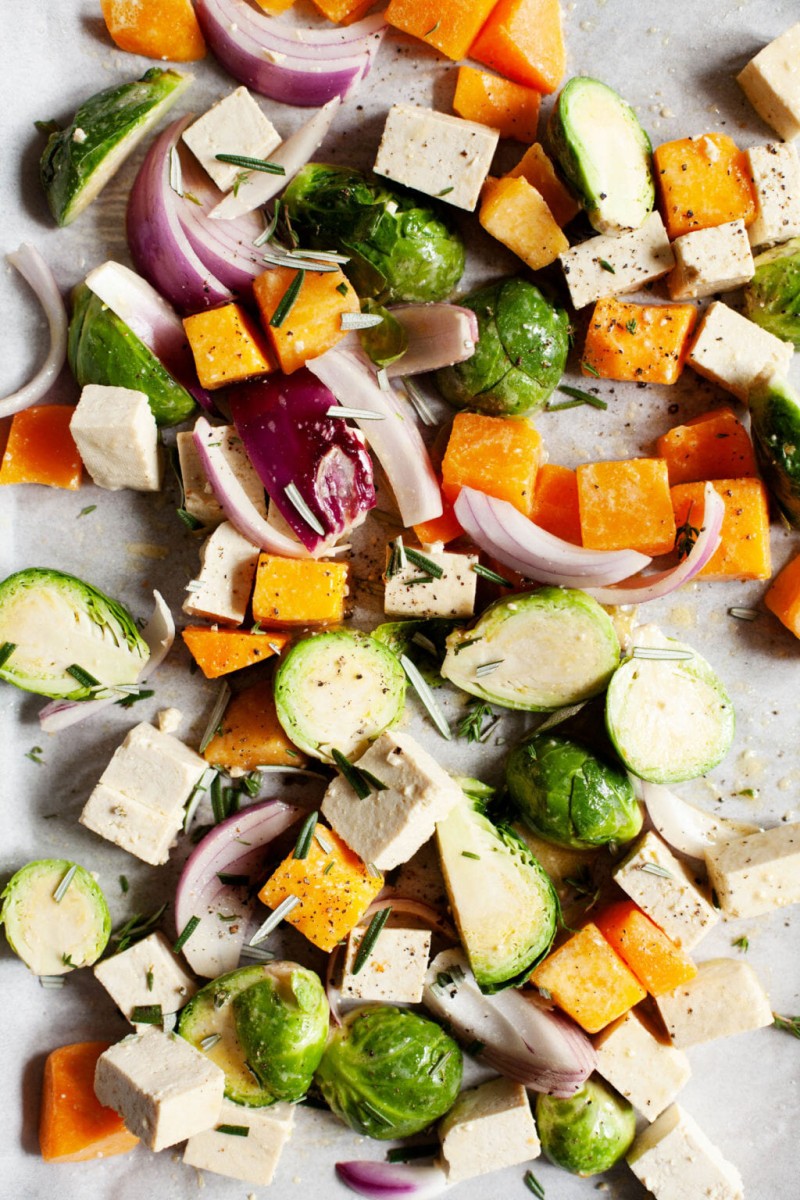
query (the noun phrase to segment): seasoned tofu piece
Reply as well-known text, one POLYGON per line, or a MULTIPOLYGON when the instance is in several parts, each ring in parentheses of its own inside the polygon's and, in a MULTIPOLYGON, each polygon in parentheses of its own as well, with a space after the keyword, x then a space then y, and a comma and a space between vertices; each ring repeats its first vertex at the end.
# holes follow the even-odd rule
POLYGON ((692 231, 676 239, 672 245, 676 264, 668 279, 668 285, 671 297, 676 300, 698 298, 740 287, 751 279, 755 270, 748 234, 743 220, 735 220, 718 226, 692 231))
POLYGON ((699 942, 719 919, 719 914, 696 886, 687 868, 672 854, 663 841, 652 832, 648 832, 636 844, 614 873, 614 879, 623 890, 668 936, 685 950, 689 950, 699 942))
POLYGON ((691 1075, 689 1060, 683 1052, 657 1039, 635 1010, 631 1010, 595 1037, 598 1073, 622 1094, 651 1123, 672 1103, 691 1075))
POLYGON ((792 344, 781 340, 752 322, 720 301, 715 301, 709 306, 697 331, 687 359, 690 366, 701 375, 737 396, 741 401, 746 402, 750 391, 759 379, 774 372, 782 377, 786 375, 794 352, 792 344))
POLYGON ((710 882, 714 888, 723 912, 734 917, 754 917, 783 906, 800 903, 800 824, 786 824, 730 841, 716 843, 706 851, 706 860, 710 882))
POLYGON ((526 1090, 523 1085, 499 1077, 462 1093, 439 1127, 442 1157, 446 1166, 448 1183, 453 1184, 511 1166, 527 1162, 539 1156, 541 1148, 526 1090))
POLYGON ((602 235, 590 238, 559 255, 573 305, 578 310, 602 297, 632 292, 665 275, 674 267, 675 259, 662 219, 657 212, 653 212, 638 229, 619 236, 602 235))
POLYGON ((229 624, 240 625, 244 620, 251 594, 259 558, 259 548, 240 534, 230 522, 226 521, 216 528, 200 549, 201 566, 197 577, 188 587, 189 594, 182 607, 185 613, 229 624))
POLYGON ((392 547, 387 547, 387 573, 384 597, 384 609, 387 616, 427 618, 432 617, 468 617, 474 613, 477 577, 474 567, 479 562, 476 555, 432 551, 425 547, 425 557, 440 574, 436 575, 409 558, 405 567, 397 569, 391 576, 387 574, 393 555, 392 547))
POLYGON ((183 132, 182 139, 220 189, 225 192, 233 188, 242 167, 217 161, 216 154, 234 155, 265 160, 282 141, 280 135, 246 87, 241 86, 221 99, 183 132))
POLYGON ((736 78, 757 113, 787 142, 800 136, 800 72, 797 65, 800 60, 800 23, 796 23, 767 45, 747 64, 736 78))
POLYGON ((224 1099, 216 1125, 189 1137, 184 1151, 183 1162, 190 1166, 264 1188, 271 1183, 283 1149, 291 1134, 294 1116, 294 1105, 281 1101, 266 1108, 250 1108, 224 1099))
MULTIPOLYGON (((179 432, 176 437, 184 494, 184 507, 188 513, 207 526, 218 525, 224 520, 223 510, 215 496, 205 473, 191 432, 179 432)), ((261 516, 266 516, 266 503, 264 486, 257 474, 233 425, 216 427, 221 450, 238 481, 261 516)))
POLYGON ((628 1163, 636 1176, 657 1200, 687 1200, 706 1196, 711 1200, 744 1200, 743 1184, 737 1169, 723 1157, 691 1116, 675 1103, 637 1138, 627 1156, 628 1163))
POLYGON ((129 489, 147 492, 160 490, 163 468, 159 447, 157 426, 146 393, 131 389, 90 384, 85 386, 70 421, 70 431, 86 468, 96 486, 109 490, 129 489))
POLYGON ((679 1049, 771 1025, 773 1016, 769 1000, 754 970, 749 964, 736 959, 718 958, 698 964, 698 974, 691 980, 675 989, 656 998, 656 1003, 674 1046, 679 1049))
POLYGON ((431 944, 430 930, 399 927, 386 925, 380 933, 373 949, 358 973, 354 973, 355 961, 366 930, 362 925, 351 932, 348 938, 341 993, 344 998, 393 1004, 421 1003, 431 944))
POLYGON ((768 246, 782 243, 800 234, 800 157, 794 144, 770 143, 745 150, 757 201, 757 217, 747 230, 752 247, 768 246))
POLYGON ((196 982, 184 969, 162 933, 156 932, 137 942, 128 949, 102 961, 94 967, 94 974, 128 1020, 132 1020, 133 1011, 137 1006, 158 1005, 164 1014, 176 1013, 198 991, 196 982))

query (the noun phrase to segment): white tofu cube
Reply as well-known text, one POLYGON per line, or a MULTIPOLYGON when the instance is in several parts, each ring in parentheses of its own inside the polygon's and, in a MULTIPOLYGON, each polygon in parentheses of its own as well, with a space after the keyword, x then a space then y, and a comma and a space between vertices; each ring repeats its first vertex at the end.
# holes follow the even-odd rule
POLYGON ((676 239, 672 244, 676 265, 667 280, 670 296, 675 300, 694 299, 740 287, 753 277, 755 267, 746 228, 743 220, 736 220, 719 226, 692 231, 676 239))
MULTIPOLYGON (((473 615, 475 602, 477 575, 473 568, 479 562, 476 555, 441 552, 431 552, 425 549, 425 557, 441 571, 441 577, 432 578, 423 566, 408 559, 407 565, 385 579, 384 610, 387 616, 418 617, 465 617, 473 615)), ((393 555, 392 548, 387 546, 387 569, 393 555)))
POLYGON ((706 859, 710 880, 723 911, 730 916, 751 918, 783 906, 800 903, 800 824, 787 824, 730 841, 715 844, 707 850, 706 859))
POLYGON ((430 930, 386 926, 381 932, 366 962, 357 974, 353 973, 355 959, 366 929, 357 927, 349 934, 340 994, 345 998, 396 1004, 421 1003, 430 950, 431 936, 430 930))
POLYGON ((375 172, 391 180, 460 208, 473 211, 477 203, 482 186, 489 172, 499 137, 498 131, 461 118, 408 104, 394 104, 389 111, 374 167, 375 172))
POLYGON ((241 170, 238 166, 217 161, 216 154, 235 155, 266 160, 283 140, 246 87, 240 87, 219 101, 183 132, 182 139, 220 189, 225 192, 232 188, 241 170))
POLYGON ((143 1033, 131 1035, 108 1049, 98 1059, 95 1076, 95 1092, 101 1104, 114 1109, 122 1118, 127 1128, 151 1150, 158 1151, 181 1141, 216 1124, 222 1106, 225 1078, 223 1071, 181 1037, 151 1027, 143 1033))
POLYGON ((665 227, 659 213, 653 211, 640 228, 619 236, 601 235, 592 237, 562 253, 559 257, 574 308, 579 309, 603 297, 633 292, 667 274, 675 264, 674 256, 665 227))
MULTIPOLYGON (((205 473, 191 432, 179 432, 176 437, 184 495, 184 508, 205 526, 219 525, 224 519, 224 514, 205 473)), ((252 503, 261 516, 266 516, 266 503, 264 487, 233 425, 216 427, 221 452, 252 503)))
POLYGON ((539 1156, 541 1148, 526 1090, 523 1085, 498 1077, 461 1093, 450 1111, 439 1126, 442 1156, 447 1169, 448 1184, 452 1184, 511 1166, 527 1162, 539 1156))
POLYGON ((645 1024, 635 1010, 631 1010, 600 1033, 595 1039, 598 1073, 623 1095, 648 1121, 652 1121, 672 1103, 691 1075, 689 1060, 683 1052, 657 1039, 645 1024))
POLYGON ((719 958, 698 964, 698 975, 671 991, 654 999, 673 1043, 679 1049, 772 1025, 773 1016, 769 1000, 753 968, 741 960, 719 958))
POLYGON ((248 1108, 224 1099, 218 1119, 214 1127, 195 1134, 188 1140, 184 1151, 183 1162, 190 1166, 258 1186, 267 1186, 271 1183, 283 1149, 291 1134, 294 1116, 294 1105, 280 1102, 265 1108, 248 1108), (225 1131, 225 1127, 235 1130, 247 1129, 247 1134, 225 1131))
POLYGON ((719 919, 719 914, 695 885, 687 868, 672 854, 663 841, 652 832, 648 832, 634 847, 614 872, 614 879, 623 890, 671 939, 686 950, 690 950, 705 936, 719 919))
POLYGON ((724 1158, 689 1114, 676 1104, 672 1106, 637 1138, 627 1156, 628 1163, 635 1175, 657 1200, 688 1200, 695 1197, 706 1197, 710 1200, 744 1200, 743 1184, 737 1169, 724 1158))
POLYGON ((748 229, 749 240, 753 247, 772 245, 784 242, 800 234, 800 157, 794 145, 783 143, 771 143, 750 148, 745 152, 757 200, 757 216, 748 229))
POLYGON ((88 829, 143 861, 153 865, 161 865, 168 861, 169 854, 182 823, 182 813, 174 818, 168 817, 145 804, 121 794, 98 783, 83 808, 78 821, 88 829))
POLYGON ((176 1013, 197 992, 197 985, 191 976, 184 970, 163 934, 156 932, 137 942, 128 949, 102 961, 94 967, 94 974, 128 1020, 132 1019, 133 1010, 138 1006, 159 1005, 163 1014, 176 1013))
POLYGON ((757 113, 786 141, 791 141, 800 135, 800 23, 792 26, 760 51, 737 76, 737 80, 757 113))
POLYGON ((792 344, 778 339, 720 301, 715 301, 708 308, 695 336, 686 361, 695 371, 746 402, 749 393, 758 380, 770 374, 786 375, 794 352, 792 344))
POLYGON ((197 578, 190 583, 188 596, 182 607, 185 613, 239 626, 244 620, 251 594, 259 556, 259 548, 241 535, 231 523, 227 521, 217 527, 203 544, 200 550, 201 565, 197 578))
POLYGON ((360 799, 342 775, 330 782, 323 800, 322 811, 333 828, 362 859, 384 871, 405 862, 433 835, 436 823, 445 818, 461 797, 461 788, 423 747, 407 734, 391 730, 382 733, 356 764, 371 772, 386 788, 381 791, 372 791, 366 799, 360 799))
POLYGON ((90 384, 84 387, 70 422, 70 430, 87 471, 96 485, 107 490, 131 489, 141 491, 159 491, 162 479, 162 462, 159 450, 157 425, 145 393, 139 390, 90 384))

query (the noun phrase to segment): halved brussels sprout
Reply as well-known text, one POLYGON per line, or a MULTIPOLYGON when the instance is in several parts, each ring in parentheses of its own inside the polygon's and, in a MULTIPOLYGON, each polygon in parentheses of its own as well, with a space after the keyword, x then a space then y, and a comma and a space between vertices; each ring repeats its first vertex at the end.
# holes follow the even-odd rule
POLYGON ((540 1093, 536 1100, 536 1123, 543 1151, 552 1162, 573 1173, 586 1178, 608 1170, 625 1155, 635 1137, 635 1114, 632 1105, 596 1075, 592 1075, 572 1097, 563 1099, 540 1093))
POLYGON ((800 351, 800 236, 783 244, 767 250, 755 258, 755 274, 744 290, 745 315, 755 323, 782 340, 792 342, 796 349, 800 351))
POLYGON ((752 434, 758 459, 766 481, 788 522, 796 528, 800 528, 800 398, 788 382, 772 378, 754 388, 749 398, 752 434))
POLYGON ((0 896, 3 902, 0 916, 10 948, 36 975, 59 975, 97 961, 105 948, 111 932, 110 914, 103 893, 88 871, 80 866, 62 858, 32 861, 14 874, 0 896))

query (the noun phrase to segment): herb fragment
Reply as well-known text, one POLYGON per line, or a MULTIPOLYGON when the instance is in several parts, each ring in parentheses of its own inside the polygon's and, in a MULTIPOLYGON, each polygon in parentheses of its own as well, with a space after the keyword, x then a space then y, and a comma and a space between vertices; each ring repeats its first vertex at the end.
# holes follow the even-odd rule
POLYGON ((423 38, 431 35, 438 30, 441 21, 437 21, 432 27, 423 34, 423 38))
POLYGON ((132 1023, 139 1024, 160 1024, 163 1020, 163 1015, 162 1006, 158 1004, 145 1005, 135 1006, 132 1010, 130 1019, 132 1023))
POLYGON ((363 968, 374 949, 376 942, 392 911, 390 906, 375 913, 361 941, 353 963, 352 974, 357 975, 363 968))
POLYGON ((476 677, 481 677, 493 673, 505 661, 501 659, 479 664, 475 669, 475 673, 476 677))
POLYGON ((632 335, 636 333, 637 327, 637 322, 635 318, 633 318, 626 322, 625 328, 627 332, 632 335))
POLYGON ((749 622, 754 621, 758 618, 760 614, 758 610, 749 608, 739 607, 732 607, 728 609, 728 615, 737 619, 749 622))
POLYGON ((451 186, 445 188, 436 194, 437 197, 443 197, 453 192, 455 187, 451 186))
POLYGON ((323 872, 323 875, 326 875, 330 873, 334 866, 333 862, 328 863, 323 872))
POLYGON ((117 944, 115 953, 120 953, 152 932, 165 912, 167 905, 165 903, 149 916, 144 916, 140 913, 136 913, 117 930, 112 933, 110 940, 117 944))
POLYGON ((17 647, 17 644, 9 642, 4 642, 0 647, 0 668, 2 668, 17 647))
POLYGON ((291 481, 284 489, 284 494, 302 518, 314 532, 321 536, 325 536, 325 530, 320 521, 309 507, 295 484, 291 481))
POLYGON ((80 684, 85 688, 94 689, 102 687, 99 681, 87 671, 77 664, 72 664, 66 667, 66 673, 73 677, 80 684))
POLYGON ((296 301, 305 278, 305 269, 299 269, 278 304, 269 323, 271 327, 278 328, 282 325, 296 301))
POLYGON ((438 423, 436 417, 430 408, 426 399, 416 384, 407 377, 403 377, 402 381, 407 397, 415 411, 425 426, 432 427, 438 423))
POLYGON ((369 410, 352 408, 337 404, 326 411, 326 415, 330 418, 361 420, 385 420, 385 414, 373 412, 369 410))
POLYGON ((372 328, 377 326, 383 323, 384 318, 378 314, 362 313, 354 313, 342 313, 340 319, 340 328, 344 331, 372 328))
POLYGON ((588 867, 584 866, 580 870, 577 875, 570 877, 565 877, 564 881, 573 891, 578 899, 585 901, 585 909, 587 913, 597 902, 600 895, 600 889, 595 884, 588 867))
POLYGON ((135 692, 130 693, 115 702, 116 705, 125 709, 132 707, 137 701, 152 697, 155 693, 153 689, 148 689, 142 688, 135 692))
POLYGON ((123 894, 126 894, 129 890, 129 883, 127 877, 124 875, 119 875, 119 881, 120 889, 123 894))
POLYGON ((253 948, 266 938, 300 902, 298 897, 291 895, 285 898, 273 911, 249 941, 249 946, 253 948))
POLYGON ((182 167, 177 147, 173 146, 170 151, 169 158, 169 186, 181 199, 184 195, 182 175, 182 167))
POLYGON ((146 971, 146 985, 148 991, 152 991, 154 983, 154 973, 152 967, 146 971))
POLYGON ((477 643, 483 639, 479 636, 464 640, 454 649, 453 653, 457 655, 463 650, 477 643))
POLYGON ((223 163, 240 167, 246 170, 252 170, 277 175, 286 175, 286 170, 282 165, 262 159, 242 155, 220 153, 215 155, 216 160, 223 163))
POLYGON ((462 849, 461 856, 471 859, 476 860, 480 860, 481 856, 473 852, 462 849))
POLYGON ((607 410, 608 406, 607 402, 601 398, 582 389, 574 387, 570 385, 561 385, 556 389, 560 392, 570 397, 575 401, 575 405, 566 405, 568 404, 554 405, 548 404, 548 410, 559 409, 576 406, 583 404, 602 410, 607 410))
POLYGON ((639 865, 638 869, 645 873, 651 874, 663 878, 672 879, 673 875, 667 868, 655 862, 646 862, 639 865))
POLYGON ((509 588, 514 587, 512 583, 501 576, 497 573, 479 563, 472 564, 472 571, 481 577, 486 579, 491 582, 504 587, 509 588))
POLYGON ((249 1127, 244 1125, 225 1124, 221 1124, 215 1127, 215 1131, 227 1135, 245 1137, 249 1136, 249 1127))
POLYGON ((400 657, 400 661, 408 678, 434 724, 443 737, 450 740, 452 736, 450 728, 444 715, 439 707, 431 690, 417 667, 404 653, 400 657))
POLYGON ((783 1016, 773 1012, 773 1024, 776 1029, 782 1030, 788 1032, 797 1038, 800 1038, 800 1016, 783 1016))
POLYGON ((433 578, 440 579, 444 576, 444 569, 427 556, 414 548, 406 547, 405 553, 409 561, 433 578))
POLYGON ((45 760, 42 757, 43 749, 39 746, 34 746, 26 753, 25 757, 29 759, 38 765, 44 765, 45 760))
POLYGON ((434 1158, 438 1153, 439 1149, 438 1142, 418 1145, 398 1147, 388 1150, 385 1160, 390 1163, 397 1163, 424 1158, 434 1158))
POLYGON ((354 764, 338 749, 334 748, 331 751, 331 756, 335 764, 359 799, 366 799, 372 791, 379 791, 387 790, 387 785, 380 781, 370 772, 354 764))
POLYGON ((197 517, 190 513, 183 507, 176 508, 176 513, 179 518, 190 531, 195 532, 203 528, 203 524, 197 517))
POLYGON ((186 924, 172 948, 175 954, 179 953, 200 924, 200 918, 195 915, 193 915, 186 924))
POLYGON ((488 719, 494 721, 496 714, 491 705, 476 699, 470 702, 470 710, 459 723, 457 730, 458 737, 463 738, 470 742, 480 742, 485 732, 484 722, 488 719))
POLYGON ((218 734, 221 721, 231 695, 231 690, 228 682, 223 682, 217 695, 204 733, 199 745, 198 751, 202 755, 214 736, 218 734))
POLYGON ((226 886, 249 886, 250 882, 250 876, 241 874, 237 874, 218 872, 217 877, 222 884, 226 886))
POLYGON ((528 1189, 537 1197, 537 1200, 544 1200, 545 1196, 545 1189, 530 1169, 523 1177, 523 1181, 528 1189))
POLYGON ((675 550, 681 560, 687 556, 695 544, 700 532, 700 528, 693 526, 690 522, 694 502, 692 501, 687 512, 685 522, 681 525, 677 527, 676 533, 675 550))
POLYGON ((318 812, 311 812, 307 818, 302 827, 295 846, 293 854, 293 858, 300 860, 307 858, 314 835, 318 819, 318 812))
POLYGON ((77 872, 78 868, 76 864, 72 864, 65 873, 57 887, 53 893, 53 899, 57 904, 61 903, 77 872))
POLYGON ((616 275, 616 270, 607 260, 603 259, 597 259, 598 263, 601 268, 605 271, 616 275))
POLYGON ((587 373, 597 378, 600 378, 600 372, 591 364, 583 360, 580 365, 582 369, 587 373))
POLYGON ((97 505, 90 505, 81 509, 77 515, 77 519, 79 519, 94 512, 97 508, 97 505))
POLYGON ((346 283, 342 282, 343 283, 338 284, 335 290, 343 296, 346 296, 348 293, 348 288, 346 283))
POLYGON ((658 661, 685 661, 694 658, 693 651, 666 647, 652 647, 634 646, 631 652, 631 658, 658 661))
POLYGON ((732 945, 743 953, 747 953, 749 950, 749 941, 748 937, 743 935, 732 941, 732 945))

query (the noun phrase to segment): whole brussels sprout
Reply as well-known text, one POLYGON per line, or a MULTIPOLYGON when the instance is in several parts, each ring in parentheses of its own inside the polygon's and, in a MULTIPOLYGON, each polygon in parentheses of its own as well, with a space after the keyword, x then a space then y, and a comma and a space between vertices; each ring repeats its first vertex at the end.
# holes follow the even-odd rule
POLYGON ((635 1115, 632 1106, 595 1074, 570 1098, 562 1099, 539 1093, 536 1103, 536 1122, 543 1151, 552 1162, 571 1172, 586 1177, 606 1171, 625 1155, 635 1137, 635 1115))
POLYGON ((782 340, 792 342, 796 349, 800 351, 800 236, 757 255, 755 262, 755 274, 744 291, 745 311, 748 318, 782 340))
POLYGON ((599 758, 586 747, 568 738, 551 734, 535 735, 514 749, 506 762, 506 780, 511 798, 522 819, 537 835, 555 844, 576 849, 589 849, 612 842, 626 842, 635 837, 642 826, 642 815, 631 784, 624 771, 599 758))
POLYGON ((559 382, 565 368, 569 345, 567 311, 551 305, 534 285, 521 278, 508 278, 483 287, 458 302, 476 312, 479 328, 478 341, 473 355, 465 361, 439 370, 434 377, 436 385, 445 399, 455 406, 471 408, 494 415, 521 416, 541 409, 559 382))
POLYGON ((460 1087, 462 1072, 462 1056, 458 1045, 436 1024, 405 1009, 391 1006, 371 1006, 353 1010, 331 1039, 314 1078, 331 1109, 357 1133, 382 1140, 407 1137, 418 1132, 443 1115, 454 1103, 460 1087))

